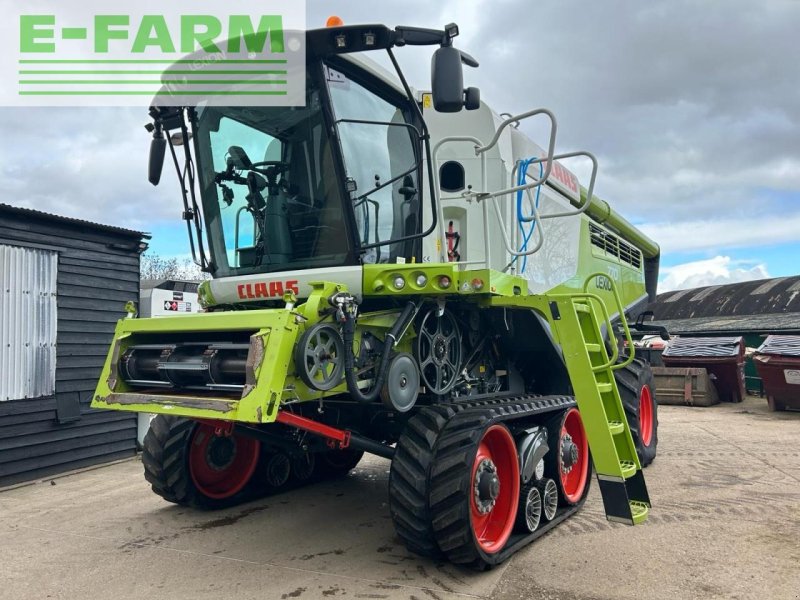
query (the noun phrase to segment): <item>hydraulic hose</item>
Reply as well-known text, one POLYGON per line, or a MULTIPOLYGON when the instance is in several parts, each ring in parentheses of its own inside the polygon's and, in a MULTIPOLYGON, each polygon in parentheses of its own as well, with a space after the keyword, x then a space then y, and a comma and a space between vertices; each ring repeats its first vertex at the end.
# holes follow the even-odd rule
POLYGON ((392 328, 386 335, 383 350, 373 386, 369 392, 362 392, 358 386, 353 348, 355 329, 355 317, 349 312, 345 312, 345 320, 343 324, 343 338, 345 350, 345 377, 349 393, 359 402, 367 403, 375 401, 378 397, 385 381, 392 350, 398 337, 406 328, 417 311, 416 303, 409 301, 397 321, 392 328))

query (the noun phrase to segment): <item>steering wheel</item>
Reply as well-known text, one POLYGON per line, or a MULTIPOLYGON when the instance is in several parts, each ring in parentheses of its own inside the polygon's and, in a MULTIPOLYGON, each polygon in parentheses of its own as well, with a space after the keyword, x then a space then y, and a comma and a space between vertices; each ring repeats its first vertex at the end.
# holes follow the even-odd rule
POLYGON ((268 161, 263 161, 252 164, 249 170, 262 174, 266 177, 270 187, 274 187, 276 185, 278 176, 288 170, 290 166, 289 163, 277 160, 272 160, 268 161))

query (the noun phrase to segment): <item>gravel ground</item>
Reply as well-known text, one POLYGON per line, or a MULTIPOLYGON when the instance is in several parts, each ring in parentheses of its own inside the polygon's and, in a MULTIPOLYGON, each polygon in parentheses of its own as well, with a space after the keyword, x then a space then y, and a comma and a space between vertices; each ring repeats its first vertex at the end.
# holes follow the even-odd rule
POLYGON ((400 598, 423 599, 489 598, 530 600, 752 598, 798 600, 800 591, 800 413, 769 413, 764 399, 748 398, 744 403, 706 408, 660 407, 659 450, 657 461, 644 472, 654 505, 648 523, 634 528, 606 522, 595 485, 582 511, 498 568, 481 574, 422 559, 407 552, 393 533, 386 501, 388 462, 378 458, 365 459, 351 476, 218 512, 204 513, 170 505, 150 492, 137 459, 0 492, 0 597, 19 599, 229 598, 234 599, 400 598))

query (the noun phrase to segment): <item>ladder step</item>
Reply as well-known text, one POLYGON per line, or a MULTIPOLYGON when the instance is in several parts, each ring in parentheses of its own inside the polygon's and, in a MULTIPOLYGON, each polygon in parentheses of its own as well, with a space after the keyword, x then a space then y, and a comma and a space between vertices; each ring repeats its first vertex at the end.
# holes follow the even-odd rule
POLYGON ((588 352, 591 353, 601 353, 603 348, 601 344, 590 343, 586 343, 585 346, 588 352))
POLYGON ((608 428, 612 435, 618 435, 624 433, 624 423, 619 421, 608 421, 608 428))
POLYGON ((626 461, 622 460, 624 461, 620 461, 620 470, 621 468, 623 478, 628 479, 635 475, 637 472, 636 464, 631 461, 626 461))
POLYGON ((647 518, 649 510, 649 506, 642 502, 634 501, 630 501, 629 503, 632 517, 634 525, 637 525, 645 521, 647 518))
POLYGON ((598 382, 597 387, 598 391, 602 394, 604 393, 608 393, 612 391, 612 384, 610 383, 602 383, 598 382))
POLYGON ((573 303, 576 312, 580 312, 584 313, 591 314, 591 310, 589 306, 590 305, 579 303, 573 303))

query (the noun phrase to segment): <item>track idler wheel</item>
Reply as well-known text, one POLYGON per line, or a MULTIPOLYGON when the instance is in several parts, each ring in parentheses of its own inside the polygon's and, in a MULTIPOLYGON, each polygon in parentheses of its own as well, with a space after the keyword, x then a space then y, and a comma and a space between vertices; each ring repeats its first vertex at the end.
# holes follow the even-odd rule
POLYGON ((280 491, 287 485, 290 477, 292 468, 291 459, 284 452, 270 452, 265 455, 263 460, 262 477, 268 492, 273 493, 280 491))
POLYGON ((291 474, 296 482, 302 484, 311 480, 315 473, 316 469, 316 453, 304 452, 294 457, 291 462, 291 474))
POLYGON ((538 528, 542 515, 542 496, 538 486, 535 484, 528 484, 522 490, 520 497, 517 518, 517 526, 519 530, 528 533, 532 533, 538 528))
POLYGON ((537 484, 542 500, 542 513, 545 519, 549 521, 553 519, 556 515, 559 503, 559 495, 556 482, 552 479, 547 478, 541 481, 537 484))

